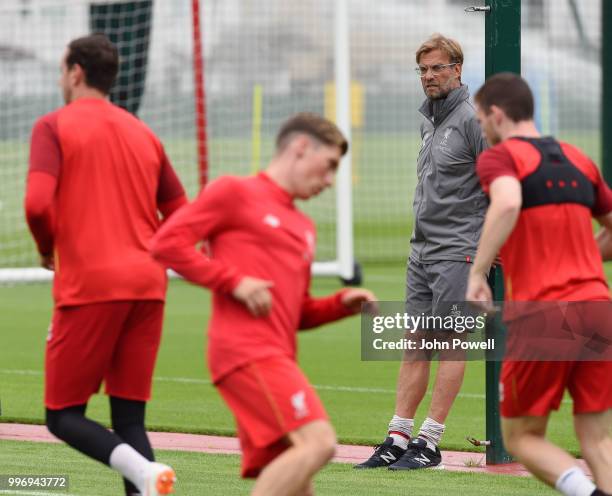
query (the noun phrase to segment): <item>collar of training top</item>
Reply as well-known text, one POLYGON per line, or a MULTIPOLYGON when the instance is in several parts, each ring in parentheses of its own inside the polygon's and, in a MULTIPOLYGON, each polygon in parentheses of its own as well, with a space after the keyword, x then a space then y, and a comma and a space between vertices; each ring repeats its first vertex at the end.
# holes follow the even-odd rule
POLYGON ((419 112, 425 116, 429 120, 435 123, 441 122, 461 103, 469 98, 469 90, 467 85, 463 84, 461 86, 452 90, 446 98, 432 100, 428 98, 423 103, 419 109, 419 112))

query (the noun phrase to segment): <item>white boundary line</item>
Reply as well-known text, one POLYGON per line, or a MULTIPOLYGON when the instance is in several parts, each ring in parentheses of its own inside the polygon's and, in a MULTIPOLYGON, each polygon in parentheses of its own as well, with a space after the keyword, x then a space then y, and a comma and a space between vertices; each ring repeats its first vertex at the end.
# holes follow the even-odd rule
MULTIPOLYGON (((374 388, 335 385, 321 385, 313 384, 314 388, 321 391, 330 391, 354 393, 369 394, 383 394, 396 395, 396 389, 374 388)), ((156 376, 153 381, 163 382, 180 383, 206 385, 212 385, 212 381, 204 379, 181 377, 170 377, 156 376)), ((43 375, 42 371, 13 369, 0 369, 0 374, 24 375, 39 376, 43 375)), ((478 399, 482 400, 486 399, 486 395, 482 393, 470 393, 460 392, 456 398, 478 399)), ((571 399, 563 399, 561 404, 572 404, 571 399)), ((427 390, 426 395, 431 396, 432 392, 427 390)))
MULTIPOLYGON (((369 394, 383 394, 396 395, 396 389, 373 388, 336 385, 321 385, 313 384, 314 388, 321 391, 330 391, 369 394)), ((158 376, 153 379, 159 382, 181 383, 205 385, 212 385, 212 381, 204 379, 181 377, 168 377, 158 376)), ((13 375, 19 375, 42 376, 42 371, 13 369, 0 369, 0 374, 13 375)), ((486 399, 485 394, 479 393, 459 393, 458 397, 462 398, 477 399, 486 399)), ((428 396, 432 393, 428 391, 428 396)))
MULTIPOLYGON (((321 385, 313 384, 314 388, 320 391, 329 391, 368 394, 381 394, 396 395, 396 389, 375 388, 333 385, 321 385)), ((212 381, 204 379, 181 377, 171 377, 157 376, 152 380, 159 382, 182 383, 189 384, 212 385, 212 381)), ((22 369, 0 369, 0 374, 13 375, 19 375, 42 376, 42 371, 22 369)), ((470 393, 460 392, 456 398, 476 399, 481 400, 487 399, 485 393, 470 393)), ((573 404, 571 399, 563 399, 561 404, 573 404)), ((432 392, 427 390, 426 396, 431 396, 432 392)))

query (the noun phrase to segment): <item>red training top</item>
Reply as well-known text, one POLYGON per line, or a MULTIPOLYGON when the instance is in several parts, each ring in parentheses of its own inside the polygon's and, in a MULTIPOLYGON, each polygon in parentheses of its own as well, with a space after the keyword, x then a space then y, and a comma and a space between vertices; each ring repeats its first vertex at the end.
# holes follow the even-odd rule
POLYGON ((184 191, 157 138, 147 126, 129 113, 106 100, 97 98, 81 98, 41 118, 34 125, 31 141, 30 162, 25 204, 26 216, 40 254, 47 255, 53 253, 55 270, 54 295, 56 306, 79 305, 96 302, 118 300, 164 300, 166 287, 165 270, 153 260, 148 251, 150 240, 160 224, 158 207, 165 217, 186 202, 184 191))
POLYGON ((612 210, 612 193, 602 178, 595 164, 576 147, 550 138, 526 139, 513 137, 485 151, 478 157, 477 170, 484 191, 488 194, 490 184, 499 176, 511 176, 522 182, 522 210, 515 228, 501 250, 505 281, 506 297, 507 301, 581 301, 609 299, 609 292, 598 247, 593 235, 592 216, 603 216, 612 210))
POLYGON ((213 309, 209 327, 208 362, 215 382, 242 365, 265 357, 283 355, 296 360, 296 329, 313 327, 344 317, 351 313, 341 302, 342 291, 325 298, 312 298, 309 293, 310 269, 315 249, 315 228, 313 222, 296 208, 291 196, 263 173, 251 178, 223 177, 208 185, 194 202, 180 209, 160 230, 154 238, 152 246, 154 257, 190 281, 213 290, 213 309), (273 299, 272 310, 267 317, 253 317, 242 303, 232 297, 232 291, 245 275, 274 282, 271 291, 273 299), (194 246, 202 240, 207 240, 210 257, 194 246))

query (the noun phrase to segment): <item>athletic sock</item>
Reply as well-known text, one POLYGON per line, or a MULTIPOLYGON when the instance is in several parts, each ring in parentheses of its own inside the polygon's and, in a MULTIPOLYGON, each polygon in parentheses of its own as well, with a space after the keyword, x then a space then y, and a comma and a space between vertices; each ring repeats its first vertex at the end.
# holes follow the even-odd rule
POLYGON ((393 440, 393 444, 405 450, 411 437, 414 424, 414 419, 410 419, 404 418, 394 415, 389 424, 388 433, 393 440))
POLYGON ((566 496, 591 496, 596 489, 596 487, 593 483, 579 467, 575 466, 563 472, 557 480, 555 486, 557 490, 566 496))
MULTIPOLYGON (((112 426, 114 431, 123 441, 131 446, 138 452, 150 461, 155 461, 154 456, 145 428, 145 415, 146 403, 141 401, 128 400, 111 396, 110 401, 112 426)), ((125 494, 128 496, 134 496, 140 494, 138 490, 129 480, 124 478, 125 494)))
POLYGON ((121 473, 124 477, 132 482, 142 493, 148 468, 151 462, 126 443, 122 443, 113 450, 110 456, 110 466, 121 473))
POLYGON ((437 422, 431 418, 427 417, 424 421, 419 432, 418 436, 427 442, 427 447, 433 451, 435 451, 445 430, 445 425, 437 422))

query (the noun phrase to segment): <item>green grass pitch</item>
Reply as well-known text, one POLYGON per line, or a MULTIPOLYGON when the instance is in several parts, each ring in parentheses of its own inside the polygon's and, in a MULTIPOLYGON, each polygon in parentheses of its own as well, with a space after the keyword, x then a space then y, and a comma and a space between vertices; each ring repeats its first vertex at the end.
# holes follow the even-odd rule
MULTIPOLYGON (((348 464, 330 464, 316 477, 315 486, 316 494, 324 496, 353 496, 357 495, 378 496, 394 496, 400 494, 418 494, 424 496, 438 496, 447 488, 462 494, 474 496, 488 496, 494 491, 497 496, 534 496, 552 494, 550 490, 531 478, 482 474, 427 471, 407 474, 384 471, 356 471, 348 464)), ((83 496, 116 496, 122 493, 122 484, 118 475, 94 461, 86 458, 66 446, 12 441, 0 441, 0 466, 5 474, 27 474, 68 475, 69 489, 64 494, 83 496)), ((230 455, 216 455, 170 451, 157 451, 157 459, 176 468, 178 482, 176 488, 176 495, 236 496, 248 494, 253 482, 239 479, 239 457, 230 455)), ((52 496, 53 492, 43 493, 52 496)))
MULTIPOLYGON (((148 425, 153 429, 201 433, 233 434, 234 430, 233 420, 211 383, 204 361, 205 330, 209 309, 209 292, 179 281, 170 283, 163 339, 155 375, 153 398, 148 409, 148 425)), ((332 419, 341 441, 347 443, 376 444, 382 440, 389 419, 393 412, 398 362, 363 362, 360 358, 360 342, 359 317, 354 317, 318 330, 301 333, 299 341, 300 363, 319 393, 332 419)), ((42 380, 43 357, 46 332, 51 313, 50 287, 43 284, 0 288, 0 327, 5 330, 0 358, 0 392, 2 404, 2 420, 43 423, 42 380)), ((485 439, 484 362, 469 362, 464 386, 448 420, 443 449, 473 450, 465 440, 466 435, 485 439)), ((388 266, 369 266, 365 268, 366 285, 374 290, 381 300, 403 300, 404 267, 400 265, 388 266)), ((576 452, 578 446, 572 439, 568 404, 563 404, 563 415, 555 415, 551 427, 551 437, 576 452)), ((91 400, 89 412, 94 418, 108 422, 107 398, 99 394, 91 400)), ((326 294, 339 288, 337 280, 315 278, 314 294, 326 294)), ((417 423, 423 420, 430 397, 429 393, 417 416, 417 423)))
MULTIPOLYGON (((172 281, 169 288, 164 334, 155 375, 153 399, 149 405, 147 418, 149 429, 229 435, 234 433, 233 419, 212 385, 204 362, 205 328, 209 312, 209 292, 180 281, 172 281)), ((359 320, 355 317, 317 330, 301 333, 299 340, 301 365, 318 391, 330 415, 342 443, 375 444, 381 442, 394 407, 394 393, 398 362, 361 362, 359 320)), ((0 287, 0 326, 3 335, 0 350, 0 396, 2 411, 0 421, 43 423, 42 393, 44 344, 52 306, 49 284, 0 287)), ((447 421, 447 428, 442 445, 442 449, 475 450, 465 439, 466 435, 485 439, 484 362, 469 362, 464 385, 447 421)), ((401 265, 372 265, 365 267, 365 285, 373 289, 381 300, 402 300, 405 266, 401 265)), ((329 494, 346 494, 338 491, 354 487, 353 494, 389 494, 360 491, 359 487, 380 486, 378 475, 356 475, 346 467, 334 466, 321 479, 321 487, 330 488, 329 494), (337 478, 339 486, 337 493, 331 491, 337 478)), ((224 480, 219 471, 227 470, 237 476, 236 461, 230 457, 216 463, 212 457, 199 454, 171 454, 169 460, 179 460, 178 466, 198 479, 207 469, 195 470, 199 459, 203 467, 211 466, 215 477, 224 480)), ((565 400, 560 411, 552 415, 549 432, 551 439, 578 455, 578 447, 572 431, 570 402, 565 400)), ((92 398, 87 414, 108 425, 107 399, 101 395, 92 398)), ((335 279, 315 278, 313 292, 322 295, 338 289, 339 285, 335 279)), ((55 448, 33 445, 28 448, 29 462, 36 467, 37 460, 44 461, 47 453, 55 448)), ((449 474, 444 476, 450 487, 470 481, 469 476, 449 474)), ((429 393, 417 416, 417 424, 422 422, 430 397, 429 393)), ((4 442, 0 453, 13 453, 21 448, 4 442)), ((246 488, 236 482, 237 493, 246 488)), ((612 267, 607 266, 608 278, 612 275, 612 267)), ((428 475, 418 475, 426 482, 428 475)), ((482 481, 499 481, 486 478, 482 481)), ((7 466, 0 460, 1 468, 7 466)), ((501 495, 503 484, 499 482, 501 495)))

